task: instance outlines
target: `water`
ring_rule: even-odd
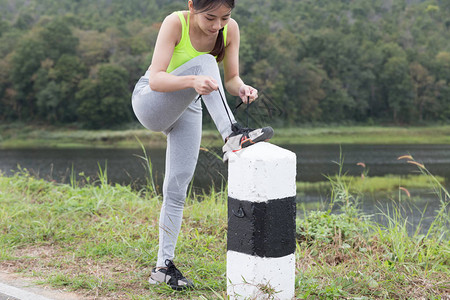
[[[369,175],[374,176],[383,176],[387,174],[394,174],[403,175],[412,174],[417,171],[417,167],[397,158],[403,155],[412,155],[415,160],[426,165],[427,169],[435,175],[443,176],[449,183],[450,177],[450,145],[344,145],[340,147],[337,145],[295,145],[286,147],[296,153],[298,158],[298,180],[303,181],[320,181],[324,180],[324,174],[336,174],[339,168],[335,162],[339,162],[341,152],[344,161],[343,168],[350,175],[359,175],[363,168],[356,163],[363,162],[369,170]]]
[[[338,163],[343,156],[343,171],[350,175],[360,175],[363,169],[356,164],[363,161],[370,176],[382,176],[388,174],[404,175],[417,173],[417,167],[397,158],[403,155],[411,155],[419,162],[425,164],[429,171],[445,178],[445,186],[450,186],[450,145],[342,145],[288,145],[283,147],[297,153],[297,180],[307,182],[323,181],[325,175],[335,175],[339,170]],[[143,165],[144,161],[138,157],[144,153],[138,149],[15,149],[13,150],[0,150],[0,169],[4,174],[9,175],[15,172],[20,168],[26,169],[32,174],[45,179],[66,183],[70,181],[71,174],[76,174],[78,182],[89,176],[91,181],[96,179],[100,168],[106,170],[109,183],[129,184],[138,187],[145,183],[147,172]],[[201,151],[193,183],[197,189],[208,189],[213,181],[218,188],[227,174],[226,166],[213,155],[205,151]],[[412,193],[421,200],[414,203],[418,208],[407,207],[403,210],[413,224],[417,224],[421,219],[426,219],[428,226],[440,204],[438,198],[428,193]],[[156,183],[161,189],[164,172],[165,149],[146,149],[153,165],[153,171]],[[387,197],[366,197],[361,207],[365,213],[371,214],[379,212],[381,208],[391,207],[392,200]],[[327,201],[326,195],[302,194],[298,196],[297,201],[308,204]],[[220,149],[209,149],[218,152]],[[421,215],[425,209],[424,218]],[[79,175],[84,172],[84,176]]]
[[[413,156],[417,161],[424,164],[435,175],[443,176],[446,180],[446,185],[450,184],[450,145],[344,145],[340,147],[336,145],[288,145],[283,147],[297,153],[297,180],[307,182],[323,181],[325,175],[332,175],[338,173],[341,153],[343,157],[343,171],[351,175],[359,175],[363,168],[356,163],[364,162],[370,176],[382,176],[388,174],[408,175],[416,173],[418,168],[413,165],[408,164],[403,160],[396,160],[399,156],[408,154]],[[144,153],[139,149],[15,149],[13,150],[0,150],[0,170],[8,175],[18,170],[18,166],[28,169],[31,173],[42,178],[55,180],[61,182],[67,182],[73,168],[75,174],[82,172],[87,176],[96,177],[99,167],[103,168],[107,167],[108,180],[122,184],[131,184],[142,182],[147,173],[142,165],[143,160],[137,157]],[[226,166],[211,154],[201,151],[194,181],[194,186],[207,188],[213,179],[217,184],[227,176]],[[164,171],[165,149],[146,149],[153,163],[155,179],[160,184],[163,178]]]

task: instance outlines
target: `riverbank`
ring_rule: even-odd
[[[224,191],[207,194],[190,194],[184,213],[184,222],[177,247],[177,266],[197,284],[194,291],[175,292],[166,286],[151,286],[146,281],[157,255],[158,218],[162,198],[150,187],[135,192],[130,186],[109,185],[106,173],[101,176],[98,183],[80,186],[73,180],[70,185],[40,180],[22,172],[10,177],[0,176],[0,265],[3,270],[34,279],[42,284],[77,292],[91,299],[153,299],[157,298],[178,299],[226,299],[226,207],[227,195]],[[296,299],[330,298],[367,299],[409,299],[414,298],[437,299],[450,296],[450,242],[448,238],[448,211],[444,210],[438,217],[426,235],[408,235],[405,227],[407,222],[394,213],[388,216],[391,220],[387,226],[381,226],[360,214],[353,205],[349,187],[338,177],[332,181],[334,201],[344,203],[339,214],[331,214],[327,211],[311,211],[297,221],[296,280]],[[436,182],[437,196],[441,194],[443,205],[448,202],[448,193]]]
[[[331,192],[333,187],[331,181],[340,178],[341,182],[350,188],[349,192],[356,195],[377,193],[384,192],[395,192],[399,190],[399,187],[406,191],[409,189],[422,189],[420,190],[430,189],[434,186],[435,182],[431,181],[429,176],[423,175],[414,175],[398,176],[394,175],[378,176],[368,176],[363,173],[359,176],[351,176],[345,175],[339,176],[329,176],[329,181],[309,182],[296,182],[297,191],[306,192],[313,192],[325,194]],[[441,184],[445,185],[445,178],[438,176],[433,177]]]
[[[105,148],[139,148],[136,138],[140,139],[144,144],[153,147],[165,147],[165,136],[161,133],[153,133],[145,129],[105,130],[84,130],[68,127],[33,126],[15,123],[8,125],[0,125],[0,148],[6,149],[17,148],[84,148],[88,147]],[[414,127],[355,126],[304,127],[294,128],[283,128],[275,129],[276,132],[272,142],[279,145],[296,144],[450,144],[450,125],[440,126]],[[214,130],[204,130],[202,144],[211,147],[220,147],[222,143],[219,134]]]

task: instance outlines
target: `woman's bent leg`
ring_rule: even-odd
[[[175,248],[182,221],[183,211],[187,189],[193,175],[198,157],[201,138],[202,114],[200,101],[190,105],[174,124],[167,136],[166,167],[163,188],[163,204],[160,215],[159,246],[157,265],[159,267],[165,267],[165,263],[166,259],[173,260]]]
[[[192,102],[197,96],[196,90],[192,88],[171,92],[158,92],[150,90],[149,81],[149,71],[137,82],[132,98],[133,109],[139,121],[147,128],[153,131],[162,131],[167,134],[166,171],[163,188],[163,204],[160,216],[160,235],[157,267],[164,267],[166,259],[173,260],[177,238],[180,230],[187,187],[192,178],[197,160],[200,146],[201,134],[201,115],[200,102]],[[214,91],[210,94],[202,96],[204,102],[219,131],[224,139],[232,133],[231,125],[235,120],[225,100],[223,102],[218,91]],[[218,83],[221,93],[225,96],[218,66],[214,57],[208,54],[196,57],[170,73],[178,76],[191,75],[204,75],[213,77]]]
[[[196,91],[192,88],[171,92],[158,92],[150,90],[149,81],[149,71],[138,81],[133,92],[132,101],[133,109],[138,120],[147,128],[153,131],[165,131],[170,130],[170,128],[186,109],[197,95]],[[229,115],[232,123],[236,123],[234,117],[224,97],[224,104],[221,99],[218,91],[215,91],[210,94],[202,96],[204,102],[217,128],[224,139],[231,133],[231,125]],[[223,96],[225,95],[222,84],[219,69],[214,57],[208,54],[204,54],[194,58],[170,73],[178,76],[193,75],[205,75],[213,77],[218,83]]]

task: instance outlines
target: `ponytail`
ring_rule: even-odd
[[[215,45],[213,49],[210,53],[211,55],[216,56],[216,60],[217,62],[221,62],[224,58],[225,54],[224,35],[223,32],[224,28],[223,28],[219,30],[219,31]]]

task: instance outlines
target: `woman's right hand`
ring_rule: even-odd
[[[195,77],[194,84],[194,88],[199,95],[207,95],[216,90],[218,90],[218,84],[216,80],[209,76],[199,75]]]

